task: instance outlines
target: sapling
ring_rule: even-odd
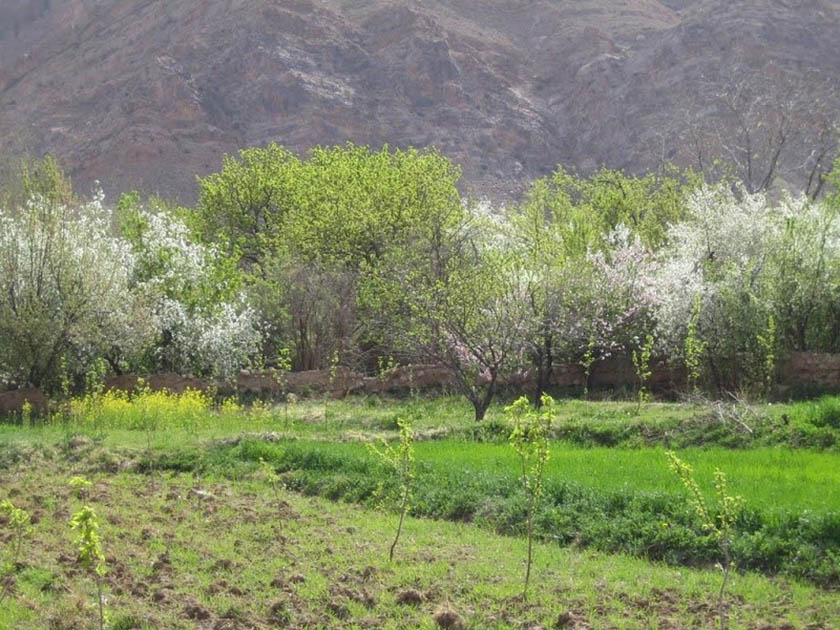
[[[95,512],[90,506],[83,506],[71,519],[69,526],[74,530],[78,530],[78,537],[75,542],[78,553],[78,560],[82,567],[90,571],[97,589],[100,630],[104,630],[105,624],[103,585],[103,578],[106,572],[104,555],[102,550],[101,541],[98,533],[99,525]]]
[[[324,400],[324,416],[325,420],[329,420],[329,398],[337,391],[336,388],[338,383],[340,362],[340,355],[338,350],[335,350],[331,357],[328,372],[328,379],[330,391]]]
[[[584,398],[589,398],[589,387],[591,375],[591,369],[595,361],[595,340],[594,335],[590,335],[587,344],[586,349],[579,363],[583,367],[584,373]]]
[[[731,548],[735,532],[734,525],[743,503],[742,497],[728,494],[726,474],[717,468],[714,473],[715,480],[714,484],[718,507],[717,515],[711,511],[694,478],[692,467],[678,458],[673,451],[665,451],[671,469],[679,478],[689,494],[689,503],[699,518],[702,528],[711,533],[716,540],[722,557],[721,569],[723,577],[718,596],[718,613],[721,630],[728,630],[728,620],[724,603],[725,592],[733,565]]]
[[[696,393],[697,385],[701,375],[701,363],[702,357],[705,352],[707,344],[699,335],[699,322],[701,310],[701,301],[698,295],[694,301],[684,344],[684,356],[686,371],[688,388],[692,393]]]
[[[31,427],[32,423],[32,406],[29,400],[25,400],[21,408],[21,419],[23,427]]]
[[[393,561],[396,546],[400,536],[405,516],[409,508],[415,475],[414,452],[414,442],[415,436],[410,423],[402,419],[398,419],[397,424],[399,428],[399,443],[396,448],[389,444],[385,440],[381,440],[381,448],[369,443],[369,450],[383,460],[389,467],[393,468],[397,476],[401,494],[399,523],[395,537],[389,551],[389,561]]]
[[[0,590],[0,602],[1,604],[9,592],[11,581],[11,576],[15,571],[21,554],[24,538],[29,530],[30,516],[25,510],[15,507],[10,500],[3,500],[0,504],[0,513],[6,517],[8,527],[12,533],[12,538],[10,543],[6,560],[0,567],[0,580],[2,580],[2,590]]]
[[[261,474],[271,486],[273,491],[278,512],[280,514],[283,503],[280,497],[280,490],[282,482],[274,467],[262,458],[259,458]]]
[[[284,403],[284,425],[288,430],[289,424],[289,404],[294,396],[288,389],[288,375],[292,370],[291,351],[287,348],[281,348],[278,353],[276,363],[276,367],[271,370],[275,380],[281,385],[281,391],[284,395],[282,396]]]
[[[765,397],[769,397],[771,393],[776,370],[777,348],[777,339],[776,322],[772,312],[768,317],[767,325],[764,331],[757,334],[756,339],[762,354],[761,363],[762,384]]]
[[[555,415],[555,400],[549,395],[544,393],[541,398],[541,406],[539,410],[534,409],[527,397],[521,397],[504,410],[513,426],[509,441],[519,457],[521,476],[521,482],[527,498],[526,517],[528,544],[528,552],[523,592],[523,599],[527,599],[533,555],[533,540],[534,520],[542,495],[544,484],[544,472],[550,456],[549,436],[553,419]]]
[[[68,482],[73,492],[77,499],[82,500],[87,499],[89,489],[92,487],[92,482],[80,476],[73,476]]]
[[[652,373],[650,366],[651,357],[654,343],[654,339],[652,335],[648,334],[645,339],[645,343],[640,350],[633,350],[632,355],[632,360],[634,368],[639,384],[637,398],[638,396],[637,415],[640,411],[642,405],[650,400],[650,393],[647,386]]]

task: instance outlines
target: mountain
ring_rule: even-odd
[[[0,154],[53,152],[83,188],[100,179],[108,192],[135,188],[189,201],[195,197],[195,175],[219,170],[223,153],[274,140],[303,154],[312,145],[342,143],[435,146],[463,167],[465,185],[470,192],[504,200],[515,197],[531,178],[551,172],[559,163],[585,172],[602,165],[642,172],[668,160],[691,165],[720,153],[743,159],[744,128],[752,129],[756,172],[770,164],[775,151],[773,131],[780,130],[779,174],[797,186],[805,181],[815,159],[814,147],[836,141],[831,130],[839,111],[835,97],[840,78],[840,1],[823,0],[201,0],[1,0],[0,19]]]

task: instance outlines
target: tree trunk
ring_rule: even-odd
[[[483,399],[479,397],[474,397],[471,401],[474,407],[475,413],[475,421],[479,422],[483,420],[486,414],[487,409],[489,405],[485,404]]]
[[[471,398],[475,411],[475,421],[479,422],[483,420],[495,394],[497,378],[497,374],[495,371],[491,373],[491,377],[483,396],[477,392]]]
[[[551,380],[553,365],[553,358],[552,349],[553,343],[551,335],[544,335],[542,347],[536,352],[535,356],[537,367],[536,387],[535,387],[533,403],[536,408],[541,407],[542,401],[542,395],[547,392],[551,384]]]

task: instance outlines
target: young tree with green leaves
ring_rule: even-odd
[[[415,470],[414,443],[415,435],[409,422],[399,418],[397,422],[399,430],[399,442],[396,448],[382,440],[380,446],[369,445],[369,450],[395,472],[400,490],[399,522],[394,540],[389,549],[389,561],[393,561],[395,551],[402,529],[405,516],[409,508],[416,474]]]
[[[96,585],[98,604],[100,630],[104,630],[105,624],[103,581],[106,571],[104,554],[102,550],[101,540],[98,532],[99,524],[95,511],[90,506],[84,506],[74,514],[69,524],[71,529],[78,531],[78,536],[75,542],[80,565],[90,572]]]
[[[586,317],[588,297],[592,283],[592,265],[587,253],[601,246],[603,225],[599,216],[575,204],[566,186],[570,176],[559,170],[552,178],[542,178],[534,182],[526,195],[525,202],[508,214],[508,247],[520,257],[527,272],[526,292],[528,306],[535,325],[533,338],[525,340],[529,357],[536,372],[533,402],[539,406],[542,395],[550,386],[555,359],[573,360],[578,353],[585,327],[581,324]]]
[[[717,542],[721,555],[722,562],[720,564],[723,576],[718,596],[718,613],[721,630],[728,629],[728,620],[724,598],[731,570],[735,567],[732,558],[732,546],[736,532],[734,526],[743,505],[743,499],[739,496],[729,494],[726,475],[721,470],[715,470],[715,492],[717,499],[717,511],[712,511],[695,480],[692,467],[683,461],[672,451],[667,451],[666,455],[671,469],[680,480],[689,494],[689,503],[694,510],[703,529],[711,534]]]
[[[0,604],[7,597],[12,585],[12,577],[17,568],[21,555],[24,539],[30,528],[30,516],[28,512],[15,506],[11,501],[6,499],[0,502],[0,515],[3,515],[11,532],[11,537],[5,557],[0,558]]]
[[[549,440],[552,423],[556,413],[554,399],[543,393],[539,410],[533,408],[527,398],[522,397],[504,410],[513,427],[508,440],[519,457],[522,486],[527,498],[526,511],[526,524],[528,544],[528,552],[522,599],[527,599],[533,555],[534,519],[538,510],[543,491],[545,470],[550,456]]]

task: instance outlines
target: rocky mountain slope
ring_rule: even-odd
[[[82,187],[100,179],[109,193],[132,187],[189,200],[195,195],[194,176],[219,169],[222,153],[274,140],[301,152],[316,144],[344,143],[434,146],[463,166],[466,186],[474,193],[505,199],[516,195],[530,178],[552,171],[558,163],[586,170],[605,165],[643,171],[669,159],[686,164],[723,152],[742,159],[743,128],[765,121],[754,140],[755,171],[766,167],[774,152],[774,129],[783,130],[780,174],[796,185],[804,182],[815,159],[814,147],[834,140],[830,128],[840,111],[833,97],[840,78],[840,1],[817,0],[201,0],[1,0],[0,13],[0,153],[55,153]]]

